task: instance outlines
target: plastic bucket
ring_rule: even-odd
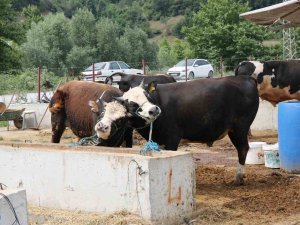
[[[246,160],[246,164],[264,164],[265,162],[264,157],[264,153],[262,149],[262,146],[266,144],[265,142],[249,142],[249,150],[247,154]]]
[[[300,101],[295,101],[293,102],[285,102],[279,103],[278,108],[278,134],[279,150],[279,154],[280,164],[281,168],[290,173],[300,173]]]
[[[269,168],[280,168],[280,161],[279,156],[278,143],[270,145],[267,144],[262,146],[264,152],[265,166]]]

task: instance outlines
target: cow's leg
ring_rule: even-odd
[[[133,129],[129,127],[127,127],[124,135],[125,146],[128,148],[132,148],[133,142]]]
[[[180,134],[177,134],[177,132],[173,131],[173,134],[172,132],[168,132],[168,137],[167,135],[166,140],[164,144],[165,146],[165,150],[171,150],[176,151],[178,148],[181,138]]]
[[[66,127],[65,122],[65,117],[59,113],[51,115],[52,134],[52,138],[51,142],[54,143],[59,143],[62,135]]]
[[[235,130],[233,131],[228,133],[230,139],[237,150],[238,152],[238,158],[239,162],[238,164],[237,171],[235,179],[235,184],[238,185],[242,185],[244,182],[243,178],[245,177],[245,164],[246,158],[249,148],[249,146],[247,136],[247,131]]]

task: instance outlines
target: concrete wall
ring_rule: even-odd
[[[266,101],[260,100],[260,104],[258,112],[256,117],[251,127],[251,129],[256,130],[265,130],[269,129],[273,130],[277,130],[278,117],[277,113],[278,107],[273,107],[270,103]],[[34,104],[13,104],[9,107],[12,108],[18,109],[25,108],[27,109],[25,110],[34,110],[36,111],[38,123],[40,122],[45,112],[46,112],[44,118],[41,123],[41,128],[50,128],[51,126],[51,114],[47,108],[49,104],[45,103],[36,103]]]
[[[40,206],[59,208],[63,209],[99,212],[112,212],[125,209],[155,221],[178,219],[194,209],[194,197],[195,179],[193,159],[191,153],[165,151],[152,157],[139,155],[137,150],[131,149],[117,149],[97,147],[69,147],[57,145],[9,144],[0,144],[0,181],[11,187],[21,187],[26,188],[29,203]]]
[[[278,117],[277,113],[278,107],[273,107],[270,103],[266,101],[260,100],[260,103],[258,112],[256,117],[251,127],[252,130],[266,130],[270,129],[273,130],[277,130],[278,122]],[[11,104],[8,108],[19,109],[25,108],[27,110],[32,110],[36,111],[37,119],[37,120],[39,124],[45,112],[45,115],[41,123],[41,128],[51,128],[51,114],[47,108],[48,107],[48,103],[33,103],[29,104]]]
[[[273,130],[277,130],[278,126],[278,108],[277,106],[275,107],[270,103],[266,101],[262,100],[260,100],[260,102],[258,112],[254,121],[251,126],[251,129],[254,130],[269,130],[267,129]]]
[[[13,104],[9,105],[10,110],[11,109],[20,109],[25,108],[25,110],[32,110],[36,112],[37,120],[38,125],[40,122],[40,128],[51,128],[51,114],[48,109],[48,103],[33,103],[31,104]],[[14,126],[12,120],[11,122],[11,126]],[[28,117],[28,119],[32,120],[32,117]],[[6,104],[7,105],[8,107],[8,104]],[[31,120],[30,122],[32,122]]]
[[[12,205],[12,206],[16,213],[20,225],[27,225],[28,223],[27,202],[26,195],[26,191],[23,189],[18,188],[20,189],[14,189],[0,190],[0,193],[5,195],[9,200]],[[0,195],[0,225],[6,225],[17,224],[15,216],[8,202],[4,197],[4,196]],[[0,177],[0,182],[2,181]]]

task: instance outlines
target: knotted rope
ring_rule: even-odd
[[[78,142],[72,143],[67,146],[94,146],[99,144],[99,139],[96,133],[95,135],[88,137],[81,138]]]
[[[149,137],[149,141],[144,145],[140,151],[140,154],[145,155],[149,152],[153,151],[154,152],[160,152],[160,151],[159,147],[157,143],[152,141],[152,134],[153,126],[153,122],[151,122],[150,126]]]

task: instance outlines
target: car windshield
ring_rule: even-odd
[[[121,69],[129,69],[130,67],[125,63],[121,61],[118,61],[119,66],[120,64]]]
[[[94,64],[94,69],[97,70],[99,70],[104,69],[104,68],[106,64],[107,63],[101,62],[100,63],[96,63]],[[86,70],[85,68],[85,71],[92,71],[92,67],[93,65],[89,66]]]
[[[186,62],[186,60],[181,60],[180,62],[175,65],[175,67],[180,67],[185,66]],[[187,66],[192,66],[195,60],[193,59],[188,59],[187,62]]]

